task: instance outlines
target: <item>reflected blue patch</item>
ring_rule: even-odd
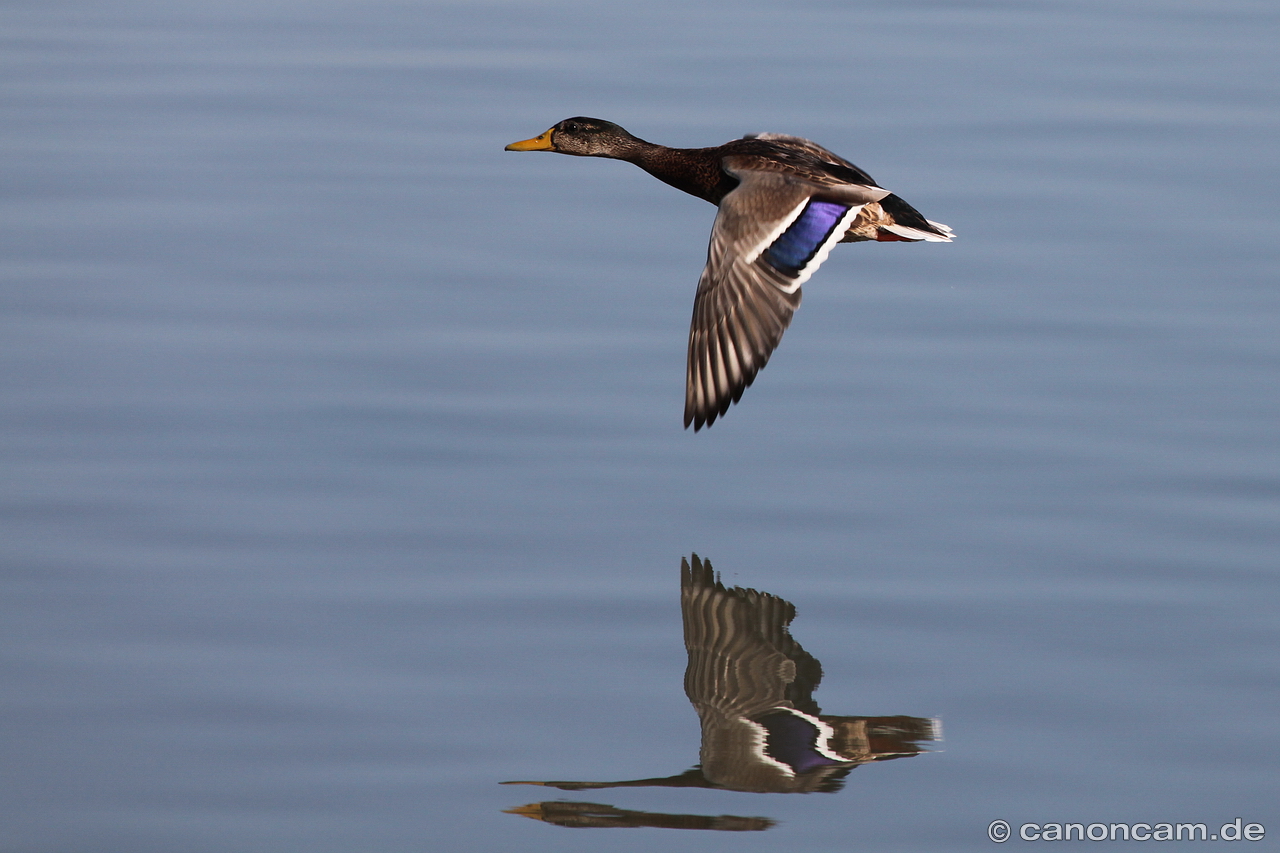
[[[767,729],[765,752],[771,757],[789,766],[798,774],[823,766],[842,763],[824,756],[817,749],[817,740],[821,733],[811,721],[785,711],[762,716],[756,721]]]
[[[840,204],[811,200],[799,217],[774,242],[765,253],[766,261],[777,270],[794,275],[804,269],[816,252],[850,208]]]

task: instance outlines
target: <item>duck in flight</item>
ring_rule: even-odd
[[[635,164],[662,181],[719,207],[712,230],[707,260],[697,288],[688,345],[684,425],[698,430],[713,423],[737,402],[773,353],[801,300],[801,288],[837,242],[951,242],[951,228],[926,219],[903,199],[878,186],[866,172],[810,140],[782,134],[753,134],[716,147],[689,149],[670,148],[641,140],[614,123],[586,116],[563,120],[537,137],[506,145],[509,151],[541,151],[624,160]]]

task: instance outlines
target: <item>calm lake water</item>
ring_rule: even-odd
[[[1280,307],[1276,153],[1280,130],[1280,7],[1260,0],[657,3],[654,2],[8,2],[0,11],[0,235],[0,673],[0,849],[13,852],[988,850],[988,823],[1053,823],[1258,823],[1280,838]],[[702,147],[761,130],[809,136],[850,159],[959,236],[954,244],[843,244],[805,287],[805,301],[774,359],[724,420],[697,434],[681,429],[686,329],[714,209],[620,162],[503,152],[504,145],[578,114],[606,117],[657,143]],[[861,758],[830,766],[844,789],[806,794],[732,790],[738,775],[702,767],[703,785],[557,789],[500,782],[687,779],[711,717],[688,696],[680,563],[697,553],[733,587],[757,589],[795,606],[791,629],[725,654],[822,667],[814,707],[868,731]],[[914,756],[882,718],[919,721]]]

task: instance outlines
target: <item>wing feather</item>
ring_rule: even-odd
[[[708,259],[699,282],[690,329],[686,385],[685,426],[694,425],[695,431],[711,424],[742,396],[777,346],[801,300],[800,285],[815,271],[864,205],[888,195],[888,191],[869,186],[821,186],[796,175],[778,171],[749,169],[729,158],[726,167],[741,183],[721,200],[709,243]]]

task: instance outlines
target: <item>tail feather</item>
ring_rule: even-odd
[[[948,226],[928,220],[913,207],[895,194],[890,194],[878,202],[891,224],[880,223],[880,230],[893,236],[877,238],[890,241],[894,240],[948,242],[952,241],[952,231]]]
[[[948,226],[932,221],[926,220],[929,230],[898,224],[883,224],[879,226],[880,233],[876,239],[883,242],[898,240],[905,241],[951,242],[953,238],[953,231]]]

